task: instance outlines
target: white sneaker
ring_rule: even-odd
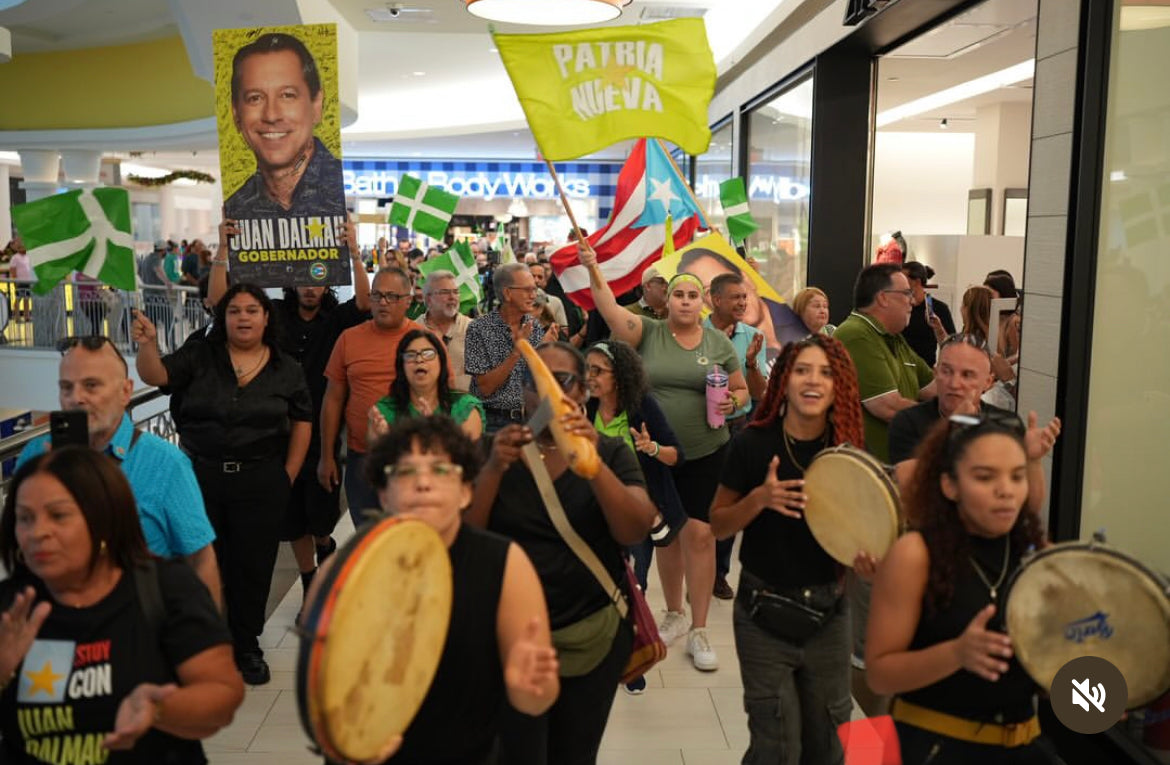
[[[664,643],[668,646],[688,632],[690,625],[685,613],[666,610],[658,624],[659,634]]]
[[[696,628],[689,631],[686,646],[686,653],[692,657],[695,668],[702,671],[714,671],[718,669],[718,658],[714,650],[711,646],[705,628]]]

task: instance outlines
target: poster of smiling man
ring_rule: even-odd
[[[267,287],[348,284],[352,278],[344,232],[347,219],[340,151],[340,112],[338,100],[336,27],[331,24],[215,30],[216,109],[226,218],[235,222],[238,232],[229,238],[229,260],[233,281],[246,281]]]

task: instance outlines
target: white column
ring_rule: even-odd
[[[19,150],[24,180],[20,187],[26,191],[26,201],[34,201],[56,193],[59,186],[58,178],[59,170],[59,153],[55,150]]]
[[[12,229],[10,210],[12,203],[10,192],[10,173],[8,164],[0,164],[0,240],[6,244],[9,240]]]
[[[1004,190],[1008,188],[1027,188],[1031,134],[1031,104],[1023,102],[1006,102],[976,109],[975,149],[972,188],[991,188],[993,192],[992,202],[991,233],[998,236],[1002,228]]]
[[[60,151],[62,169],[67,183],[71,186],[85,186],[90,187],[98,185],[100,181],[101,152],[96,150],[64,150]]]

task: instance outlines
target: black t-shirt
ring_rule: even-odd
[[[438,669],[421,708],[403,735],[403,746],[386,765],[436,765],[477,763],[487,759],[493,748],[501,714],[507,705],[497,631],[497,618],[510,541],[499,535],[462,524],[449,550],[453,582],[451,620]]]
[[[598,581],[565,542],[550,520],[532,475],[522,461],[516,461],[503,476],[491,513],[489,529],[515,540],[529,556],[543,584],[553,630],[569,625],[602,608],[609,602],[609,594],[603,591]],[[573,528],[597,555],[615,582],[619,584],[625,580],[621,547],[613,538],[589,482],[566,469],[554,482],[556,493]],[[623,440],[603,435],[599,439],[598,454],[623,484],[645,487],[645,481],[634,453]]]
[[[838,565],[818,544],[804,519],[795,519],[766,508],[744,528],[739,560],[746,570],[776,588],[831,584],[838,579]],[[780,456],[777,474],[780,480],[802,479],[804,471],[788,456],[781,425],[767,428],[748,427],[738,433],[731,442],[720,481],[721,485],[745,495],[764,483],[772,456]],[[806,468],[818,452],[824,448],[825,441],[820,438],[813,441],[793,441],[791,449],[796,460]]]
[[[994,683],[962,669],[929,686],[900,695],[908,702],[970,720],[1011,724],[1025,721],[1033,716],[1033,698],[1036,687],[1014,656],[1009,663],[1009,670]],[[957,577],[952,601],[942,611],[932,612],[925,606],[908,650],[918,650],[959,637],[977,614],[991,602],[988,586],[979,577],[971,561],[964,559],[957,562]],[[997,614],[989,624],[989,629],[1003,632],[1002,615],[1007,585],[1020,563],[1023,551],[1011,549],[1006,570],[1004,566],[1005,537],[990,539],[971,536],[969,540],[969,554],[992,585],[999,581]]]
[[[909,324],[901,333],[912,349],[932,367],[936,363],[937,341],[933,330],[926,319],[925,302],[913,306]],[[935,313],[939,318],[948,335],[955,334],[955,328],[949,307],[941,301],[932,297],[932,305]]]
[[[292,421],[311,421],[313,413],[304,375],[298,363],[275,348],[263,369],[244,387],[239,387],[225,343],[209,341],[185,345],[161,359],[168,373],[170,387],[182,394],[180,443],[187,452],[198,457],[215,460],[252,460],[285,457]]]
[[[892,420],[889,429],[889,458],[891,463],[895,464],[911,458],[919,443],[923,440],[930,429],[940,418],[938,399],[935,398],[898,412]],[[980,406],[983,415],[992,410],[1005,411],[981,401]]]
[[[368,313],[363,314],[358,308],[354,299],[338,305],[331,310],[320,309],[309,322],[300,316],[295,300],[290,302],[283,299],[273,300],[275,307],[273,313],[279,318],[278,341],[282,351],[301,365],[306,380],[313,409],[313,437],[310,443],[310,452],[320,451],[319,415],[323,398],[327,385],[325,370],[336,341],[342,332],[370,318]]]
[[[108,597],[90,607],[74,608],[55,603],[41,585],[37,601],[49,600],[53,607],[12,682],[0,696],[0,762],[18,764],[48,762],[69,765],[104,762],[113,765],[187,765],[207,762],[199,742],[180,739],[152,728],[130,752],[107,752],[100,747],[105,736],[114,730],[118,704],[139,684],[176,682],[175,668],[191,657],[232,640],[204,585],[185,562],[156,560],[166,618],[157,630],[151,629],[139,603],[134,576],[126,571]],[[0,609],[8,609],[16,591],[38,581],[26,575],[21,580],[9,579],[0,584]]]

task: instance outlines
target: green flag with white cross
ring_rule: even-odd
[[[739,177],[734,177],[720,184],[720,199],[726,218],[728,228],[729,238],[735,241],[742,242],[760,227],[752,217],[743,179]]]
[[[433,186],[411,175],[403,175],[399,181],[388,219],[388,223],[402,226],[435,239],[443,239],[459,200],[459,196]]]
[[[479,280],[478,265],[466,241],[457,241],[447,252],[420,264],[419,271],[426,276],[437,270],[447,271],[453,274],[460,293],[460,311],[465,314],[483,300],[482,286]]]
[[[130,291],[137,290],[136,258],[134,253],[128,190],[119,188],[93,188],[72,190],[13,207],[11,211],[12,220],[26,247],[31,267],[38,280],[32,289],[38,294],[45,294],[75,270],[111,286]]]

